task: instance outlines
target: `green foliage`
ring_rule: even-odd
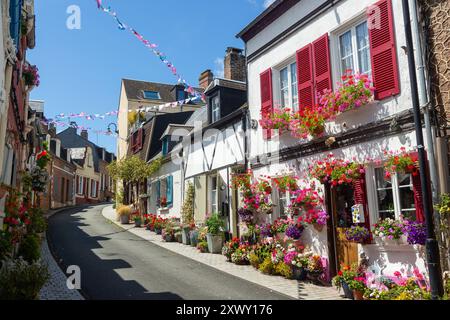
[[[40,241],[39,237],[33,234],[28,234],[23,240],[20,244],[18,254],[18,256],[23,257],[24,260],[30,263],[31,263],[38,260],[39,259],[41,255],[40,250]]]
[[[215,213],[206,219],[205,224],[208,228],[208,232],[211,234],[215,235],[219,235],[222,231],[223,233],[224,226],[224,222],[222,218],[216,213]]]
[[[111,176],[116,180],[123,180],[127,182],[136,183],[150,176],[159,170],[161,166],[161,159],[157,159],[149,163],[146,162],[137,156],[132,156],[119,161],[115,161],[108,165],[107,168]]]
[[[3,260],[0,270],[0,300],[33,300],[38,298],[39,291],[43,287],[50,277],[47,266],[38,261],[31,264],[20,258],[18,259],[9,259]]]
[[[12,248],[13,250],[11,235],[9,232],[5,231],[0,231],[0,261],[4,259],[12,254]]]
[[[264,273],[269,275],[274,274],[275,268],[274,264],[272,263],[272,259],[269,257],[268,257],[264,259],[264,260],[259,266],[259,270]]]
[[[280,275],[288,279],[292,279],[293,275],[293,273],[291,267],[287,265],[287,264],[283,262],[278,262],[274,267],[274,274]]]
[[[183,205],[181,209],[182,219],[184,224],[190,224],[194,222],[194,196],[195,190],[194,185],[190,182],[189,182],[187,187],[186,196]]]
[[[47,229],[47,222],[43,215],[42,209],[38,208],[32,208],[30,214],[31,212],[30,219],[31,223],[28,227],[28,232],[31,233],[44,233]]]
[[[254,253],[250,253],[249,257],[249,261],[250,263],[254,268],[258,269],[260,264],[261,264],[261,261],[259,257]]]
[[[208,245],[207,241],[202,240],[204,241],[199,241],[199,243],[197,245],[197,249],[199,249],[199,251],[203,253],[207,253],[208,251]]]

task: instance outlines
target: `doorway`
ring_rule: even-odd
[[[342,265],[346,265],[350,266],[355,263],[358,263],[358,244],[347,240],[345,234],[346,230],[352,227],[353,223],[352,218],[352,208],[355,204],[354,193],[354,189],[352,185],[348,184],[337,185],[329,188],[327,203],[331,217],[328,236],[330,240],[329,242],[330,260],[334,262],[334,269],[331,265],[332,272],[331,273],[335,275],[340,270]]]

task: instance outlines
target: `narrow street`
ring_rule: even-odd
[[[172,300],[185,299],[216,300],[239,299],[251,300],[255,299],[262,300],[284,300],[290,298],[254,284],[242,280],[164,249],[123,230],[109,222],[102,216],[101,211],[106,206],[97,206],[81,209],[71,209],[61,212],[49,219],[48,237],[50,248],[64,267],[75,265],[79,266],[81,270],[81,284],[83,293],[87,299],[102,300],[107,299]]]

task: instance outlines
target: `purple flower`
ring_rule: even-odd
[[[304,229],[304,228],[302,225],[300,228],[295,225],[290,225],[286,230],[286,236],[295,240],[297,240],[301,238],[302,233]]]
[[[240,208],[238,211],[239,216],[242,222],[249,223],[251,223],[253,220],[253,212],[249,210],[244,208]]]
[[[414,222],[410,222],[405,228],[405,230],[408,235],[408,243],[414,245],[414,244],[425,245],[427,237],[425,225],[422,223]]]

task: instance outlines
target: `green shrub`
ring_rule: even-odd
[[[257,269],[258,269],[260,264],[261,264],[261,260],[260,259],[255,253],[251,253],[249,256],[249,261],[252,266]]]
[[[224,222],[222,218],[216,213],[215,213],[206,219],[205,224],[208,228],[208,233],[215,235],[219,235],[222,231],[223,233],[224,226]]]
[[[20,244],[19,248],[18,255],[19,256],[23,257],[24,260],[30,263],[34,262],[40,258],[40,241],[39,239],[36,235],[32,234],[28,234],[23,240]]]
[[[273,274],[274,272],[274,265],[270,257],[267,257],[259,266],[259,270],[264,273],[267,274]]]
[[[207,241],[200,241],[197,246],[198,250],[203,253],[207,253],[209,251],[208,249],[208,245]]]
[[[30,218],[30,222],[31,222],[28,228],[28,232],[31,233],[44,233],[47,229],[47,222],[43,215],[43,213],[41,209],[33,209],[31,212]]]
[[[274,266],[274,274],[280,275],[288,279],[292,279],[293,275],[293,273],[291,267],[287,265],[287,264],[283,262],[280,262]]]
[[[11,234],[5,231],[0,231],[0,261],[11,255],[12,253],[13,245],[12,247]]]
[[[37,299],[40,291],[50,277],[47,266],[44,265],[39,261],[29,264],[25,260],[18,258],[20,259],[8,259],[3,261],[0,270],[0,300],[32,300]]]

